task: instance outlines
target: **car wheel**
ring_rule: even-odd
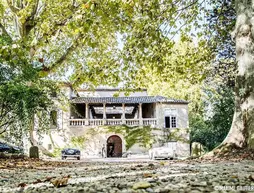
[[[68,158],[66,156],[62,156],[62,160],[64,160]]]
[[[80,157],[77,157],[77,160],[80,160]]]

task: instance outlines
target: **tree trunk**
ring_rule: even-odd
[[[231,128],[227,136],[220,146],[216,149],[222,149],[229,146],[243,148],[254,149],[254,17],[253,13],[254,9],[254,1],[242,0],[236,0],[235,2],[236,6],[237,18],[235,29],[232,35],[236,43],[236,56],[238,68],[238,72],[236,80],[236,92],[235,107],[235,111]]]

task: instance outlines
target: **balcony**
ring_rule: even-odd
[[[135,126],[153,126],[153,127],[157,125],[157,119],[155,118],[145,118],[141,119],[69,119],[69,126],[74,127],[78,127],[97,126],[116,126],[120,125]]]

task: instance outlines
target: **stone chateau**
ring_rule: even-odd
[[[137,141],[130,146],[126,140],[126,133],[118,131],[123,126],[130,129],[135,128],[144,129],[151,128],[151,134],[153,137],[151,147],[158,147],[169,141],[176,141],[176,151],[179,156],[189,156],[190,152],[188,126],[188,102],[183,100],[172,99],[161,96],[148,96],[147,91],[143,90],[131,93],[127,97],[119,89],[102,87],[94,90],[79,89],[74,92],[70,86],[66,85],[61,89],[68,99],[68,104],[62,105],[56,100],[56,104],[57,108],[51,112],[52,120],[51,130],[47,134],[37,135],[35,128],[34,135],[42,146],[52,152],[58,149],[70,147],[75,147],[81,150],[82,157],[86,157],[93,156],[98,157],[102,156],[104,150],[107,158],[109,155],[109,148],[114,148],[114,157],[121,157],[125,152],[140,153],[147,153],[150,147],[145,146]],[[142,141],[143,136],[138,137]],[[114,127],[119,129],[114,131]],[[107,128],[111,128],[109,131]]]

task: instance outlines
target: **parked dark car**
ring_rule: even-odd
[[[23,148],[11,145],[1,142],[0,143],[0,152],[11,153],[23,153]]]
[[[73,158],[77,158],[77,160],[80,160],[80,156],[81,156],[80,150],[72,148],[66,148],[68,149],[64,149],[61,151],[62,155],[62,159],[65,159],[69,157]]]

